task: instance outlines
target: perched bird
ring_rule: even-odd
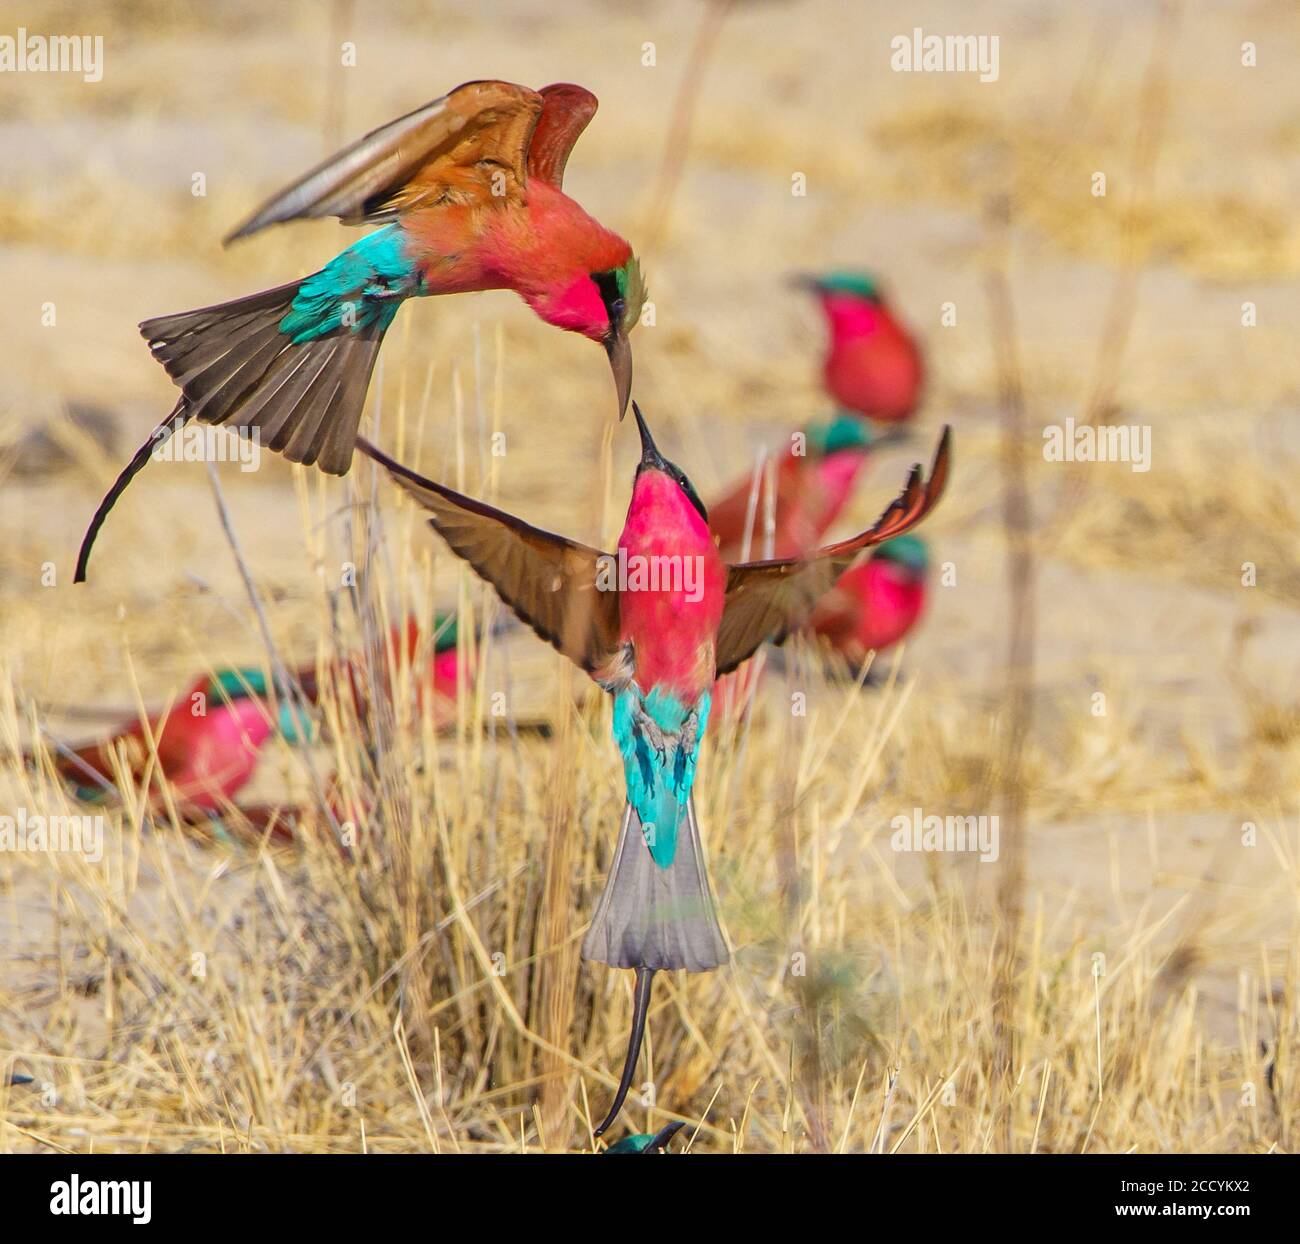
[[[892,314],[874,281],[868,275],[837,271],[821,277],[801,276],[795,282],[817,295],[828,323],[829,341],[823,370],[824,387],[843,410],[885,422],[900,422],[910,417],[917,407],[923,383],[923,361],[918,347],[904,326]]]
[[[178,811],[208,813],[219,809],[250,781],[256,767],[260,750],[277,726],[268,703],[266,675],[258,668],[222,670],[212,677],[203,676],[166,712],[122,722],[109,738],[54,757],[56,771],[75,791],[78,798],[98,801],[115,788],[118,757],[137,785],[150,773],[149,735],[155,739],[158,761],[152,772],[150,801],[155,810],[167,806],[159,778],[170,786]],[[289,705],[281,705],[282,718]]]
[[[858,416],[843,414],[814,423],[790,439],[789,448],[781,457],[775,473],[774,495],[769,501],[766,473],[760,476],[756,486],[752,476],[740,479],[727,495],[709,507],[709,525],[726,561],[766,553],[765,528],[770,513],[773,531],[772,556],[797,557],[818,546],[851,497],[874,448],[906,438],[909,434],[896,428],[880,434]],[[758,662],[718,679],[714,689],[714,729],[742,718],[751,701],[761,672]]]
[[[313,664],[297,670],[298,681],[310,703],[319,705],[322,680],[333,685],[335,695],[348,698],[362,737],[369,739],[375,727],[372,702],[376,696],[392,707],[394,719],[419,724],[427,707],[434,730],[442,733],[455,727],[457,702],[462,685],[468,694],[475,682],[473,662],[460,666],[457,619],[454,615],[435,615],[431,643],[427,646],[425,633],[413,617],[391,627],[373,669],[361,652],[330,661],[320,670]],[[350,792],[337,772],[326,783],[326,802],[336,822],[364,829],[370,825],[375,809],[374,793],[364,788]],[[404,664],[410,668],[410,699],[403,705],[398,698],[403,689],[401,670]],[[291,743],[299,742],[302,735],[290,729],[284,732]],[[428,654],[420,661],[422,648]]]
[[[816,605],[810,623],[812,629],[846,659],[852,669],[860,669],[871,651],[882,651],[905,637],[917,623],[926,605],[927,592],[928,550],[924,541],[914,535],[903,535],[879,545],[868,560],[848,571]]]
[[[709,506],[709,524],[725,559],[742,557],[747,537],[749,552],[761,551],[766,514],[772,513],[774,532],[773,557],[793,557],[815,548],[851,497],[874,448],[900,440],[908,434],[895,429],[881,434],[858,417],[842,415],[815,423],[790,438],[789,447],[781,455],[775,473],[775,497],[768,501],[766,476],[760,476],[756,489],[751,475],[741,479],[723,498]]]
[[[456,616],[435,614],[432,639],[422,664],[416,664],[426,643],[425,634],[414,617],[393,625],[379,654],[378,669],[373,680],[374,692],[390,699],[398,691],[402,664],[410,665],[412,700],[410,707],[417,721],[428,703],[435,728],[441,729],[452,724],[461,681]],[[349,693],[358,723],[370,723],[372,678],[362,654],[351,654],[341,659],[331,660],[320,671],[313,662],[296,670],[296,679],[309,703],[319,704],[322,678],[333,683],[337,689]],[[292,723],[283,723],[282,732],[291,744],[303,741]],[[465,689],[471,690],[475,682],[472,662],[464,670]]]
[[[640,1052],[653,976],[657,970],[711,971],[729,959],[707,876],[692,791],[715,678],[737,668],[765,641],[782,642],[864,549],[909,530],[933,508],[945,486],[949,461],[948,432],[944,431],[928,482],[916,466],[904,491],[870,530],[802,557],[725,565],[714,543],[704,506],[684,472],[661,455],[635,402],[642,451],[617,554],[608,554],[530,526],[519,519],[420,476],[360,439],[357,443],[430,513],[430,523],[516,614],[613,696],[613,734],[622,762],[627,799],[611,871],[582,948],[583,958],[636,971],[633,1024],[619,1090],[596,1136],[612,1125],[627,1093]]]
[[[627,242],[598,223],[561,190],[568,154],[598,108],[595,96],[577,85],[557,84],[538,91],[501,81],[473,81],[363,137],[269,200],[227,238],[227,243],[283,221],[338,216],[345,224],[383,224],[308,277],[237,301],[145,321],[140,331],[183,395],[124,469],[94,514],[80,549],[75,580],[83,582],[93,541],[109,510],[163,440],[189,420],[255,430],[266,447],[339,476],[350,467],[366,392],[384,334],[407,297],[497,289],[514,289],[545,322],[601,343],[613,370],[621,418],[631,392],[632,362],[628,333],[641,314],[645,292],[638,262]]]

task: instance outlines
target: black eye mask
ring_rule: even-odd
[[[619,288],[617,270],[609,270],[591,274],[591,278],[597,286],[608,317],[610,329],[617,328],[621,323],[626,306],[626,302]]]
[[[689,480],[684,473],[674,467],[675,475],[677,482],[702,519],[707,523],[708,517],[706,508]]]

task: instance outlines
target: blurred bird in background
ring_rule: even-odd
[[[927,601],[928,549],[922,538],[904,534],[877,547],[868,560],[848,571],[815,606],[809,626],[843,658],[856,677],[874,650],[877,654],[898,643],[910,633],[924,612]]]
[[[436,730],[453,728],[458,695],[474,689],[473,663],[460,667],[455,616],[436,614],[430,638],[413,618],[392,628],[381,651],[378,671],[373,674],[358,653],[327,661],[322,671],[313,663],[301,665],[291,680],[302,693],[302,704],[280,697],[278,709],[272,709],[268,675],[259,667],[230,668],[200,677],[169,710],[123,720],[101,741],[52,753],[55,771],[78,799],[98,803],[119,793],[119,776],[127,776],[136,788],[149,783],[151,809],[166,812],[165,782],[181,819],[200,822],[231,812],[234,799],[253,778],[261,751],[273,733],[296,745],[319,742],[323,734],[315,717],[303,710],[320,705],[323,682],[349,697],[350,708],[368,733],[376,694],[395,706],[403,664],[411,669],[409,719],[418,720],[428,706]],[[302,811],[287,805],[248,805],[236,810],[257,829],[275,821],[279,837],[288,838]],[[159,760],[152,766],[151,737]],[[35,765],[35,752],[28,752],[25,760]]]
[[[768,513],[773,517],[774,539],[771,557],[794,557],[815,547],[843,510],[863,476],[873,449],[902,440],[906,434],[896,429],[881,433],[859,418],[843,415],[817,422],[792,435],[775,469],[774,497],[769,498],[766,474],[759,472],[756,488],[753,477],[741,478],[726,495],[709,507],[709,524],[725,559],[738,559],[762,548],[763,529]]]
[[[860,272],[838,271],[819,276],[798,276],[793,283],[817,296],[828,325],[828,344],[823,370],[824,387],[838,408],[838,414],[791,437],[791,451],[783,456],[776,472],[775,498],[768,498],[766,477],[741,481],[711,509],[711,523],[725,557],[748,556],[751,549],[764,549],[769,523],[773,557],[796,557],[815,547],[852,499],[872,450],[902,439],[906,434],[895,427],[881,433],[872,422],[896,424],[909,420],[918,406],[923,384],[923,364],[920,349],[886,303],[875,280]],[[858,669],[865,658],[860,642],[850,636],[872,634],[868,617],[873,596],[880,597],[885,584],[864,566],[847,575],[835,602],[820,608],[828,629],[826,637]],[[752,702],[763,667],[757,662],[718,682],[714,692],[719,709],[714,725],[741,719]],[[878,603],[875,615],[892,613],[892,606]]]
[[[818,299],[828,327],[828,341],[823,367],[823,386],[841,410],[882,422],[894,423],[908,420],[919,406],[925,373],[921,353],[911,334],[894,315],[874,279],[862,273],[839,271],[820,276],[801,276],[794,278],[795,285],[812,293]]]
[[[159,812],[167,808],[166,783],[179,813],[206,815],[224,808],[252,778],[261,749],[278,725],[267,698],[267,679],[261,668],[228,669],[200,677],[178,701],[165,711],[121,722],[106,739],[80,748],[52,753],[56,772],[79,799],[95,803],[118,794],[119,773],[137,788],[148,786],[150,807]],[[27,753],[28,763],[35,763],[35,753]]]
[[[897,428],[880,432],[856,415],[843,414],[813,423],[792,437],[775,470],[774,494],[769,497],[767,472],[741,479],[710,511],[709,523],[725,560],[739,560],[768,553],[767,526],[770,518],[772,531],[771,556],[781,558],[797,557],[817,547],[850,500],[865,471],[873,450],[905,440],[909,434]],[[717,680],[714,690],[716,709],[714,728],[739,720],[751,704],[762,672],[762,662],[755,662]]]
[[[294,676],[309,703],[319,705],[323,686],[329,685],[346,698],[359,723],[370,728],[376,695],[396,708],[403,687],[401,671],[409,666],[411,699],[403,715],[403,720],[419,720],[428,706],[435,729],[442,730],[454,725],[457,699],[462,687],[468,693],[474,686],[474,662],[460,660],[456,615],[435,614],[431,636],[424,631],[414,617],[392,626],[380,650],[374,669],[361,652],[327,659],[319,669],[314,663],[301,666]],[[290,743],[307,742],[286,722],[284,735]]]

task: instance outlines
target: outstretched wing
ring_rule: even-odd
[[[528,88],[501,81],[475,81],[375,130],[321,164],[265,203],[226,239],[227,244],[277,222],[338,216],[346,225],[387,221],[414,208],[446,201],[511,203],[521,201],[526,183],[526,159],[532,134],[543,107],[542,95]]]
[[[607,590],[599,586],[600,560],[607,556],[594,549],[531,526],[506,513],[458,493],[416,473],[386,455],[361,437],[356,447],[387,469],[391,477],[430,514],[430,522],[453,550],[487,581],[518,617],[582,669],[591,674],[603,667],[619,649],[619,597],[614,583]]]
[[[717,638],[716,675],[728,673],[752,655],[763,642],[779,643],[805,622],[816,602],[830,589],[864,549],[900,535],[920,522],[935,507],[944,489],[950,468],[950,428],[944,428],[927,481],[919,465],[913,468],[905,488],[871,528],[850,539],[821,548],[803,558],[752,562],[729,566],[724,611]]]
[[[560,83],[542,88],[543,108],[528,148],[527,167],[528,176],[561,188],[565,168],[573,146],[597,111],[598,101],[595,95],[580,86]]]

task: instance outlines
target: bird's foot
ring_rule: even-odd
[[[666,762],[668,745],[667,738],[663,731],[651,717],[638,708],[636,724],[637,728],[655,752],[661,766]]]

